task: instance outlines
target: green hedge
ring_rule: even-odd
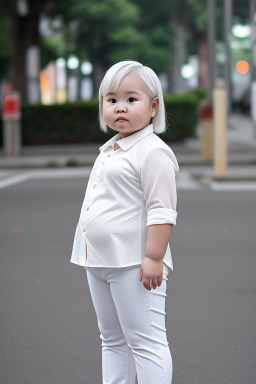
[[[208,95],[208,93],[207,88],[202,87],[198,87],[198,88],[193,89],[188,92],[188,94],[194,95],[200,103],[201,100],[203,100],[207,99]]]
[[[29,145],[78,143],[99,142],[104,142],[111,138],[116,132],[109,128],[107,134],[99,129],[98,116],[98,100],[95,99],[87,102],[78,102],[47,106],[39,104],[37,105],[22,104],[22,145]],[[198,103],[199,99],[196,94],[190,91],[186,93],[177,95],[166,95],[164,98],[166,108],[168,125],[165,133],[158,135],[165,141],[180,141],[187,137],[191,137],[195,136],[198,118]],[[1,138],[0,144],[2,145],[2,119],[0,124]]]
[[[165,107],[166,107],[167,121],[168,122],[167,129],[165,133],[160,135],[164,141],[177,141],[182,140],[187,137],[194,137],[196,133],[197,124],[198,120],[198,103],[197,99],[194,95],[187,93],[176,95],[169,95],[164,97]]]

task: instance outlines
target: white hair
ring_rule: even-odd
[[[156,114],[152,119],[155,134],[156,133],[161,133],[165,132],[166,128],[166,122],[165,109],[161,84],[159,78],[151,68],[145,66],[138,62],[134,61],[121,61],[109,68],[104,77],[101,83],[99,90],[99,117],[100,127],[102,131],[107,132],[107,127],[106,123],[103,118],[103,99],[110,90],[115,91],[118,87],[123,78],[130,72],[135,72],[142,81],[143,84],[147,93],[152,100],[157,96],[159,100],[159,105],[158,110]]]

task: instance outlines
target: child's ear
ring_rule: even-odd
[[[152,108],[151,117],[154,117],[156,114],[158,110],[159,104],[159,98],[157,97],[156,96],[153,100],[152,104]]]

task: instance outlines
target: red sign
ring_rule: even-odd
[[[199,114],[201,119],[213,119],[213,110],[212,103],[211,103],[208,101],[205,100],[201,102],[199,106]]]
[[[9,120],[13,121],[14,120],[19,120],[21,116],[20,109],[20,97],[19,92],[8,92],[3,95],[2,110],[2,116],[3,120],[9,121]]]

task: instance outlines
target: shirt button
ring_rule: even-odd
[[[86,229],[84,227],[83,232],[86,232]]]
[[[87,212],[89,209],[89,205],[87,208]]]
[[[110,157],[112,155],[110,154],[107,156]]]
[[[97,185],[96,183],[93,188],[94,189]]]
[[[104,163],[106,162],[102,162],[102,166]]]

